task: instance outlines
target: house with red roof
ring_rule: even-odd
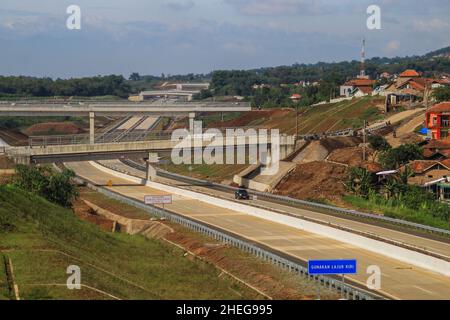
[[[296,93],[295,93],[289,98],[294,102],[298,102],[302,97],[300,94]]]
[[[399,75],[399,78],[417,78],[421,76],[416,70],[411,69],[407,69]]]
[[[374,80],[359,78],[361,79],[353,79],[348,81],[341,86],[340,87],[340,94],[341,96],[350,97],[359,97],[368,95],[372,94],[375,82]]]
[[[437,104],[431,108],[426,112],[426,125],[427,129],[431,132],[431,137],[432,139],[448,141],[450,144],[449,128],[450,130],[450,102],[444,102]]]
[[[413,175],[408,181],[410,184],[419,185],[423,186],[431,182],[436,181],[442,179],[450,178],[450,158],[445,160],[438,161],[428,160],[416,160],[411,162],[404,166],[399,170],[403,171],[407,167],[412,171]]]

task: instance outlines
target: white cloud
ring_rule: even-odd
[[[416,30],[423,31],[433,31],[446,29],[450,28],[450,22],[437,18],[432,18],[434,19],[426,20],[421,20],[415,21],[413,25]]]
[[[335,7],[332,5],[324,5],[324,1],[320,0],[311,1],[307,0],[225,0],[225,2],[237,8],[242,13],[247,15],[262,16],[268,16],[290,14],[309,14],[314,13],[316,14],[328,12],[331,7]]]
[[[391,54],[399,50],[400,46],[400,42],[397,40],[393,40],[389,42],[388,43],[385,47],[384,50],[386,53]]]

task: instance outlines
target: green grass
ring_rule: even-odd
[[[82,284],[88,285],[123,299],[251,299],[259,297],[252,291],[227,278],[220,277],[217,269],[200,261],[187,259],[184,255],[184,251],[163,242],[142,237],[108,233],[95,226],[80,220],[71,212],[12,186],[0,186],[0,242],[2,248],[13,262],[15,274],[21,297],[28,299],[110,299],[107,295],[85,288],[81,290],[70,290],[59,284],[65,284],[67,278],[66,269],[71,264],[78,265],[81,269]]]
[[[200,119],[203,123],[203,127],[206,128],[212,123],[220,122],[222,119],[222,114],[218,113],[212,113],[214,114],[210,114],[203,116],[199,117],[198,121]],[[227,112],[223,113],[223,121],[227,121],[234,120],[240,117],[245,113],[242,112]]]
[[[361,197],[352,195],[343,196],[343,200],[349,204],[362,210],[383,215],[394,218],[422,224],[434,227],[439,228],[450,230],[449,223],[419,211],[404,207],[392,206],[375,203]]]
[[[307,107],[306,111],[300,116],[300,134],[325,132],[326,131],[336,131],[345,129],[362,127],[364,120],[371,122],[381,119],[382,116],[375,104],[379,98],[375,97],[363,97],[332,104],[327,104],[311,107]]]
[[[209,165],[205,164],[197,165],[190,165],[180,164],[182,165],[167,164],[159,166],[164,170],[178,174],[186,175],[192,177],[203,179],[207,179],[213,181],[220,182],[224,180],[232,180],[235,174],[237,174],[242,171],[250,165],[235,165],[217,164]]]
[[[9,288],[7,279],[7,275],[5,261],[6,256],[0,254],[0,300],[6,300],[10,299],[9,292]]]

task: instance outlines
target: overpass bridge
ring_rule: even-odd
[[[139,99],[140,101],[144,101],[147,99],[157,97],[183,97],[187,99],[187,101],[192,101],[194,95],[200,92],[201,91],[185,90],[156,90],[152,91],[144,91],[139,94]]]
[[[173,149],[181,151],[183,149],[192,151],[196,148],[218,148],[225,152],[225,148],[231,148],[235,150],[235,156],[240,151],[239,147],[260,146],[267,145],[268,150],[272,148],[272,138],[270,134],[266,137],[261,137],[257,135],[248,135],[243,136],[237,135],[232,138],[223,136],[207,136],[207,134],[199,135],[196,134],[189,140],[190,144],[181,144],[181,140],[176,140],[172,139],[170,134],[166,133],[152,136],[150,140],[142,141],[133,141],[131,137],[129,141],[97,143],[93,144],[87,143],[79,143],[83,140],[77,140],[74,144],[69,141],[63,141],[67,144],[61,144],[20,147],[10,147],[5,149],[5,153],[17,163],[28,164],[32,163],[39,164],[59,162],[72,162],[98,160],[123,159],[132,155],[146,158],[153,153],[171,153]],[[279,158],[284,159],[295,150],[295,136],[279,135]]]
[[[205,103],[201,102],[181,103],[127,103],[122,101],[105,103],[90,103],[86,104],[82,102],[76,105],[60,103],[52,103],[35,101],[24,103],[19,101],[11,103],[0,103],[0,116],[38,117],[43,116],[47,117],[52,116],[62,116],[89,117],[90,121],[90,143],[95,144],[95,116],[109,116],[113,117],[140,116],[169,116],[167,117],[184,115],[189,116],[190,129],[193,130],[195,116],[199,113],[204,112],[242,112],[251,111],[251,107],[249,103]]]

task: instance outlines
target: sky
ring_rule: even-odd
[[[367,57],[384,56],[389,57],[422,54],[450,45],[450,1],[444,0],[202,0],[0,0],[0,75],[13,75],[42,76],[66,78],[110,74],[122,74],[126,76],[133,72],[147,75],[205,73],[220,69],[246,69],[303,63],[328,62],[359,59],[362,37],[367,40]],[[69,30],[65,24],[70,15],[66,12],[69,5],[78,5],[81,11],[81,30]],[[381,30],[368,30],[366,21],[369,16],[366,11],[371,4],[381,8]]]

